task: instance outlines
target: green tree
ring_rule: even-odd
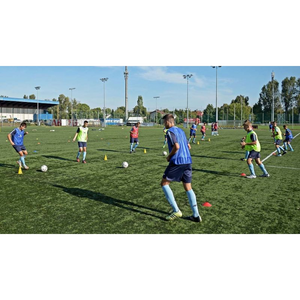
[[[296,77],[289,77],[291,78],[286,77],[282,82],[281,100],[286,112],[287,113],[292,107],[293,106],[295,107],[297,96],[297,82]]]
[[[25,95],[24,94],[23,99],[28,99],[28,97],[29,96]]]
[[[281,109],[280,98],[279,87],[279,83],[275,79],[272,83],[272,81],[268,82],[268,84],[262,87],[262,88],[259,99],[261,102],[263,106],[263,111],[269,114],[272,110],[273,92],[273,87],[274,89],[274,111],[276,112]]]
[[[133,112],[137,115],[142,116],[146,116],[147,114],[147,110],[143,105],[143,100],[142,96],[138,96],[137,105],[134,107]]]
[[[34,94],[30,94],[32,95],[29,95],[29,99],[36,99],[36,96]]]

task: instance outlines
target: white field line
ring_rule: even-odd
[[[296,170],[300,170],[300,168],[287,167],[273,166],[268,165],[267,167],[269,168],[270,167],[282,169],[287,169]]]
[[[273,154],[277,152],[277,150],[273,151],[272,153],[262,160],[263,163],[265,161],[272,156]],[[299,133],[295,136],[294,137],[293,139],[295,139],[300,133]]]

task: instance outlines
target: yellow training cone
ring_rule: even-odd
[[[19,167],[18,174],[24,174],[22,173],[22,169],[23,168]]]
[[[147,153],[146,150],[147,149],[144,149],[144,153]]]
[[[198,146],[200,144],[198,140],[197,142]]]
[[[208,140],[210,143],[210,138]]]
[[[105,154],[104,159],[105,160],[107,160],[107,156]]]

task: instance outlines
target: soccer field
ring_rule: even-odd
[[[26,159],[29,170],[23,170],[23,174],[18,174],[17,154],[7,140],[7,133],[13,129],[4,127],[0,133],[0,146],[1,150],[0,167],[1,184],[0,189],[0,233],[24,233],[55,234],[59,233],[120,234],[168,234],[273,233],[300,233],[300,196],[299,180],[300,162],[299,158],[300,135],[293,140],[292,144],[295,150],[281,157],[270,156],[264,163],[271,178],[244,179],[240,173],[250,174],[246,163],[239,160],[245,155],[239,144],[246,131],[241,129],[233,130],[225,129],[219,131],[220,135],[213,138],[208,130],[207,141],[201,141],[198,134],[199,145],[193,143],[191,151],[193,162],[193,189],[196,194],[200,213],[203,219],[202,223],[194,223],[183,218],[192,213],[181,183],[172,183],[171,187],[184,217],[171,222],[164,220],[171,209],[160,186],[162,175],[168,163],[162,155],[164,138],[162,128],[140,127],[140,145],[134,154],[129,154],[129,135],[130,127],[108,127],[104,130],[90,128],[87,149],[87,164],[77,163],[75,159],[78,150],[77,143],[71,142],[77,128],[51,127],[37,127],[29,126],[26,130],[30,133],[23,140],[29,154]],[[268,157],[274,150],[271,134],[267,129],[257,129],[257,133],[262,146],[261,159]],[[43,164],[48,165],[48,170],[45,174],[39,170]],[[129,165],[128,169],[122,168],[122,161],[127,161]],[[202,207],[203,202],[209,202],[212,207]],[[260,176],[261,170],[255,165],[256,174]],[[294,137],[300,132],[293,129]]]

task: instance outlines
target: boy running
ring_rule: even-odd
[[[130,154],[135,153],[135,149],[138,147],[139,143],[138,137],[139,133],[139,130],[140,122],[139,122],[135,124],[132,128],[130,132]],[[136,143],[134,147],[133,144],[135,143]]]
[[[206,124],[205,121],[201,127],[202,139],[200,140],[204,140],[206,135]]]
[[[28,153],[23,143],[24,136],[28,134],[29,133],[24,131],[27,126],[26,122],[22,122],[18,128],[16,128],[11,132],[7,135],[7,137],[9,141],[17,153],[19,154],[20,158],[17,162],[22,169],[22,164],[24,168],[24,169],[28,170],[30,168],[26,165],[25,160],[25,158]]]
[[[274,126],[274,131],[272,137],[274,137],[274,143],[278,153],[277,156],[281,156],[281,154],[280,150],[284,151],[282,155],[286,154],[286,153],[285,149],[281,146],[280,145],[282,141],[282,134],[280,128],[278,127],[276,122],[275,121],[273,122]]]
[[[190,128],[190,137],[188,141],[190,144],[190,142],[193,136],[193,141],[191,142],[195,143],[196,134],[197,128],[197,121],[195,121],[195,125],[194,123]]]
[[[287,125],[283,125],[284,131],[285,129],[285,135],[284,133],[285,139],[283,142],[284,148],[287,152],[287,144],[292,152],[293,151],[294,151],[293,147],[291,146],[291,142],[293,138],[293,137],[292,133],[290,129],[289,130]]]
[[[183,186],[186,192],[193,214],[188,219],[195,222],[201,222],[202,220],[200,215],[199,215],[196,197],[191,185],[192,177],[192,159],[189,151],[191,147],[187,140],[187,139],[183,130],[175,126],[174,118],[172,114],[168,114],[163,117],[165,127],[168,129],[167,135],[169,151],[169,155],[166,158],[169,164],[164,173],[161,183],[162,188],[166,198],[173,210],[173,212],[165,218],[169,221],[182,217],[182,213],[178,207],[172,191],[169,185],[172,181],[183,182]]]
[[[83,158],[82,163],[86,164],[86,153],[88,137],[88,121],[84,121],[84,125],[79,127],[78,128],[73,140],[74,143],[76,139],[77,138],[79,150],[75,161],[80,162],[79,158],[82,151],[83,153]]]
[[[259,176],[261,177],[270,177],[270,176],[264,166],[260,159],[260,154],[261,148],[257,135],[253,130],[251,122],[245,122],[243,126],[244,126],[245,131],[247,131],[246,141],[241,142],[241,146],[243,147],[244,146],[246,151],[249,151],[249,156],[248,154],[247,162],[251,175],[245,177],[251,179],[257,178],[256,177],[253,164],[252,165],[252,160],[255,159],[255,161],[260,168],[263,172],[263,175]]]

